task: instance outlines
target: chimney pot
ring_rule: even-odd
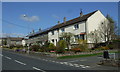
[[[40,31],[42,31],[40,27],[39,30]]]
[[[80,15],[81,18],[83,16],[83,12],[81,10]]]
[[[58,24],[60,24],[60,21],[58,21]]]
[[[64,23],[66,23],[66,17],[64,17]]]
[[[32,32],[34,33],[34,29]]]

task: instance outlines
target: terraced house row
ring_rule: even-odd
[[[57,42],[63,38],[60,37],[61,33],[66,32],[70,32],[74,34],[73,38],[72,36],[73,39],[72,44],[75,44],[76,42],[75,40],[76,38],[79,39],[87,40],[87,43],[91,43],[91,42],[88,37],[87,35],[92,31],[97,30],[99,25],[106,20],[107,20],[105,16],[104,16],[100,10],[97,10],[95,11],[84,15],[82,11],[80,12],[80,16],[76,18],[66,21],[66,17],[64,17],[63,21],[61,24],[58,20],[58,24],[48,29],[44,30],[40,30],[37,32],[33,32],[33,33],[28,35],[29,39],[29,41],[28,42],[32,44],[33,43],[40,43],[42,45],[46,42],[44,41],[48,41],[54,44],[55,46]]]

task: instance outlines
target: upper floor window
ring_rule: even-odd
[[[79,29],[79,24],[75,24],[77,25],[74,25],[74,29]]]
[[[63,32],[65,32],[65,29],[63,28],[60,30]]]
[[[52,31],[52,35],[54,35],[54,31]]]

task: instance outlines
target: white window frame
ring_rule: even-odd
[[[75,30],[79,29],[79,24],[75,24],[74,27]]]

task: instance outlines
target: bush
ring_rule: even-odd
[[[48,49],[49,47],[49,51],[52,51],[50,50],[55,51],[56,50],[56,46],[52,43],[50,43]]]
[[[40,46],[38,45],[32,45],[30,48],[31,51],[38,51],[40,48]]]
[[[88,48],[87,41],[82,39],[78,39],[78,45],[79,43],[78,48],[82,49],[80,50],[82,51],[88,51]]]
[[[21,45],[16,45],[15,47],[19,48],[23,48],[23,46]]]
[[[64,53],[65,51],[66,46],[67,48],[66,42],[64,40],[60,40],[57,44],[56,54],[57,53]]]
[[[76,53],[76,52],[80,52],[83,51],[79,48],[73,48],[70,50]]]
[[[110,49],[106,46],[100,47],[104,50],[106,50]]]
[[[107,45],[108,48],[113,49],[114,48],[113,44],[111,44]]]
[[[103,47],[95,48],[95,50],[106,50],[110,49],[106,46],[101,46]]]
[[[11,49],[15,47],[16,46],[12,45],[9,47]]]

